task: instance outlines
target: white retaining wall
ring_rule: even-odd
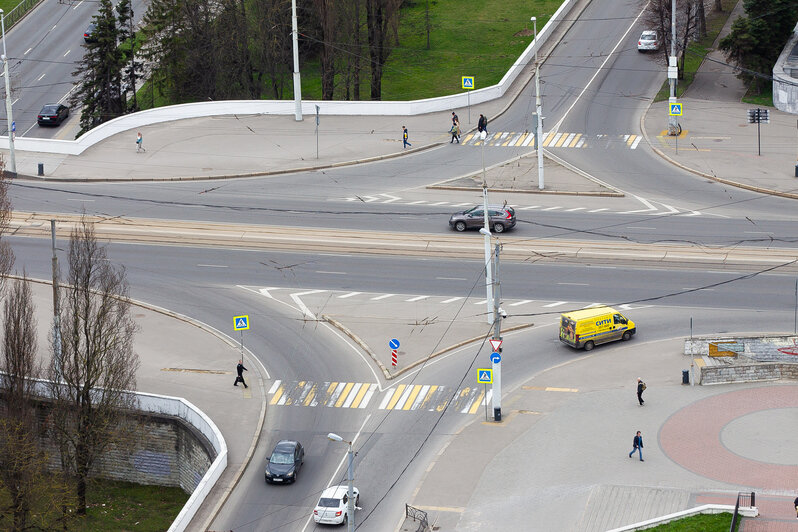
[[[19,137],[15,138],[15,150],[66,155],[78,155],[91,146],[116,134],[149,125],[188,118],[230,115],[292,115],[295,111],[294,100],[232,100],[226,101],[203,102],[175,105],[152,109],[122,116],[100,125],[73,141]],[[536,44],[533,40],[511,67],[497,85],[453,95],[410,101],[320,101],[302,100],[302,115],[315,115],[315,105],[320,106],[319,115],[412,116],[464,107],[469,103],[475,105],[494,100],[503,96],[527,65],[533,62]],[[537,43],[543,45],[577,0],[564,0],[561,6],[537,35]],[[9,150],[8,136],[0,136],[0,149]]]

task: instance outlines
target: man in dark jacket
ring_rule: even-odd
[[[487,118],[482,114],[480,114],[480,117],[478,121],[478,129],[479,133],[484,131],[487,135]]]
[[[642,457],[643,440],[642,438],[641,431],[637,431],[636,435],[634,436],[633,443],[633,448],[629,455],[630,459],[636,450],[638,451],[640,461],[644,461]]]
[[[244,380],[243,375],[243,371],[249,371],[243,365],[242,360],[239,360],[236,370],[237,370],[237,376],[234,383],[234,386],[237,386],[240,381],[247,389],[248,387]]]
[[[645,389],[646,389],[646,385],[645,384],[640,377],[638,377],[637,382],[637,396],[640,406],[644,405],[644,401],[642,398],[642,394]]]

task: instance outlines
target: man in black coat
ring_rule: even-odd
[[[243,371],[249,371],[243,365],[242,360],[239,360],[236,370],[237,370],[237,376],[234,383],[234,386],[237,386],[240,381],[243,384],[245,388],[249,388],[248,387],[244,380],[243,375]]]
[[[644,401],[642,398],[642,394],[645,389],[646,389],[646,385],[645,384],[640,377],[638,377],[637,382],[637,396],[640,406],[644,405]]]

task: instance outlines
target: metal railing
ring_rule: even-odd
[[[406,517],[414,520],[420,522],[416,532],[427,532],[431,530],[428,520],[427,513],[420,509],[414,507],[406,503]]]
[[[4,23],[7,31],[9,29],[42,0],[22,0],[21,2],[4,16]]]
[[[740,518],[739,511],[740,507],[746,507],[750,508],[755,506],[755,492],[746,493],[738,492],[736,503],[730,528],[730,532],[735,532],[737,526],[741,519]]]

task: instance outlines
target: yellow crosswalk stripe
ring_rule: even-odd
[[[391,399],[386,407],[387,410],[392,410],[403,393],[407,385],[402,384],[398,386],[393,395]]]
[[[314,397],[318,388],[318,383],[314,383],[308,394],[303,402],[303,406],[309,406],[313,400]]]
[[[351,390],[355,383],[347,383],[344,388],[335,404],[335,407],[339,407],[344,403],[349,392]]]
[[[481,390],[478,397],[474,402],[472,406],[469,411],[469,414],[475,414],[481,405],[482,404],[485,393],[484,389],[482,390]]]
[[[416,397],[421,390],[422,386],[420,385],[414,385],[413,390],[403,406],[403,410],[409,410],[411,406],[412,406],[414,402]]]
[[[439,387],[436,385],[431,386],[422,402],[419,406],[418,410],[426,410],[428,405],[431,401],[435,395],[435,393]]]
[[[575,147],[579,141],[583,134],[579,133],[575,135],[574,138],[568,147]]]
[[[271,400],[269,404],[271,405],[275,405],[280,399],[282,395],[285,391],[285,386],[286,385],[282,384],[281,385],[275,393]]]
[[[357,395],[351,405],[351,408],[358,408],[363,398],[370,387],[369,383],[364,383],[361,387]]]

